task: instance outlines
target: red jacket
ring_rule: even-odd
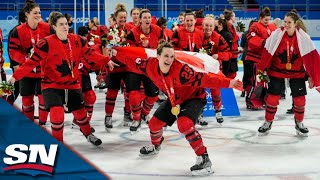
[[[261,65],[260,65],[259,69],[263,70],[267,69],[267,72],[269,76],[271,76],[281,78],[304,78],[305,76],[305,70],[298,45],[296,33],[291,37],[289,37],[287,33],[284,33],[284,34],[280,43],[277,49],[272,58],[265,60],[261,61]],[[288,51],[287,42],[289,46],[289,52],[291,68],[290,70],[286,69],[286,64],[288,63],[287,52]],[[265,49],[264,50],[263,54],[267,53]]]
[[[27,56],[31,56],[31,50],[39,40],[49,35],[50,35],[50,27],[48,23],[42,22],[40,22],[35,30],[33,30],[25,23],[22,24],[16,27],[13,31],[10,37],[9,46],[9,55],[12,60],[20,64],[20,65],[26,62]],[[40,70],[40,66],[36,67],[36,72],[31,69],[29,72],[30,73],[26,75],[26,77],[35,78],[39,78],[41,77]]]
[[[233,38],[231,51],[232,55],[232,58],[238,58],[238,52],[239,54],[238,49],[239,45],[238,44],[239,36],[237,35],[235,27],[229,22],[227,22],[227,26],[230,33],[231,33]]]
[[[216,60],[223,61],[229,61],[232,55],[232,54],[228,45],[224,38],[219,34],[217,32],[213,31],[212,35],[209,37],[204,39],[203,49],[208,49],[208,46],[210,46],[210,41],[213,42],[212,48],[211,49],[211,53],[208,55],[218,54],[218,59]]]
[[[189,32],[185,27],[181,27],[174,32],[172,36],[172,42],[174,45],[176,50],[182,50],[186,51],[199,52],[199,49],[203,46],[204,32],[198,29],[196,27],[193,32]]]
[[[163,81],[163,76],[165,79],[165,81],[168,86],[173,85],[175,97],[175,103],[180,104],[190,99],[199,98],[204,99],[206,96],[205,88],[228,88],[231,81],[227,78],[210,73],[197,72],[190,67],[186,64],[183,64],[177,61],[174,61],[169,71],[166,75],[162,75],[162,73],[159,68],[159,62],[157,58],[152,58],[141,60],[140,58],[134,57],[122,52],[118,52],[116,57],[123,63],[127,65],[131,70],[137,73],[141,73],[145,75],[150,78],[157,87],[168,95],[165,87]]]
[[[42,89],[52,88],[57,89],[80,89],[79,76],[79,69],[78,69],[81,58],[84,57],[90,62],[94,62],[101,65],[105,64],[111,59],[102,55],[87,46],[86,40],[77,35],[73,34],[69,34],[68,37],[70,44],[66,41],[62,41],[55,35],[51,35],[39,41],[36,46],[33,55],[29,58],[26,61],[12,76],[17,80],[19,80],[27,75],[29,71],[35,67],[40,64],[41,65],[42,85],[41,84]],[[72,53],[70,50],[71,47]],[[71,69],[73,69],[71,73]]]
[[[252,24],[247,34],[248,49],[247,50],[246,59],[244,60],[250,60],[255,62],[258,63],[261,61],[261,56],[263,48],[264,48],[265,40],[271,35],[272,31],[276,30],[276,28],[274,24],[273,23],[268,25],[269,26],[264,26],[262,23],[256,22]]]
[[[127,42],[131,45],[129,46],[143,47],[142,44],[142,40],[141,42],[140,36],[143,35],[147,38],[149,39],[149,45],[146,47],[144,48],[149,48],[156,49],[158,45],[158,41],[163,38],[163,33],[161,29],[161,28],[156,25],[151,24],[150,27],[150,33],[148,34],[144,34],[141,29],[141,26],[136,26],[132,29],[131,30],[127,36]]]

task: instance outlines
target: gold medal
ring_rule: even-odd
[[[171,112],[173,115],[177,116],[180,112],[180,110],[178,106],[174,106],[176,107],[172,107]]]
[[[286,69],[289,70],[291,70],[292,67],[291,63],[287,63],[286,65]]]

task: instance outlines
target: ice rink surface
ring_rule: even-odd
[[[291,108],[291,102],[290,89],[287,89],[286,98],[280,102],[273,126],[268,136],[258,136],[257,128],[264,122],[264,110],[256,111],[246,110],[245,99],[240,96],[240,91],[234,91],[241,114],[239,117],[224,117],[224,122],[221,127],[213,117],[205,117],[210,125],[199,129],[213,165],[214,174],[206,177],[200,177],[196,179],[247,180],[265,179],[272,180],[303,180],[320,179],[320,94],[315,90],[308,89],[307,101],[304,125],[310,129],[308,138],[297,137],[295,129],[293,115],[286,114],[286,109]],[[103,141],[101,148],[94,147],[88,143],[79,130],[71,127],[72,118],[71,114],[66,114],[64,133],[64,141],[113,179],[137,179],[141,180],[148,179],[156,180],[161,179],[176,180],[194,179],[189,169],[196,163],[196,155],[183,136],[179,132],[175,124],[164,131],[164,140],[161,151],[155,156],[139,157],[139,151],[142,146],[150,144],[149,129],[145,123],[138,134],[131,135],[128,127],[122,127],[124,102],[123,95],[119,92],[115,110],[113,115],[114,127],[110,133],[104,129],[104,117],[105,91],[96,90],[97,99],[91,124],[97,130],[94,134]],[[242,80],[242,72],[238,72],[238,78]],[[21,105],[20,96],[16,104]],[[153,112],[159,105],[154,105]],[[95,83],[94,76],[92,76],[93,83]]]

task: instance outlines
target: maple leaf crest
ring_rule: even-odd
[[[66,75],[71,74],[71,71],[68,64],[67,60],[64,60],[63,58],[62,63],[63,64],[57,65],[56,66],[56,70],[61,73],[61,77],[68,76]],[[75,67],[75,63],[73,61],[73,67]]]

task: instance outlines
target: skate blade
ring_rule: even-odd
[[[269,131],[263,133],[259,132],[258,136],[267,136],[269,133]]]
[[[140,130],[140,128],[139,128],[135,131],[130,131],[131,135],[136,135]]]
[[[139,153],[139,156],[142,157],[152,157],[158,154],[160,152],[153,152],[149,154],[143,154]]]
[[[105,127],[105,130],[109,133],[111,133],[112,128],[109,128]]]
[[[296,131],[297,136],[302,137],[308,137],[308,133],[303,133],[297,130]]]
[[[207,167],[207,168],[200,170],[191,171],[193,177],[194,176],[207,176],[213,173],[214,173],[214,172],[211,167]]]

